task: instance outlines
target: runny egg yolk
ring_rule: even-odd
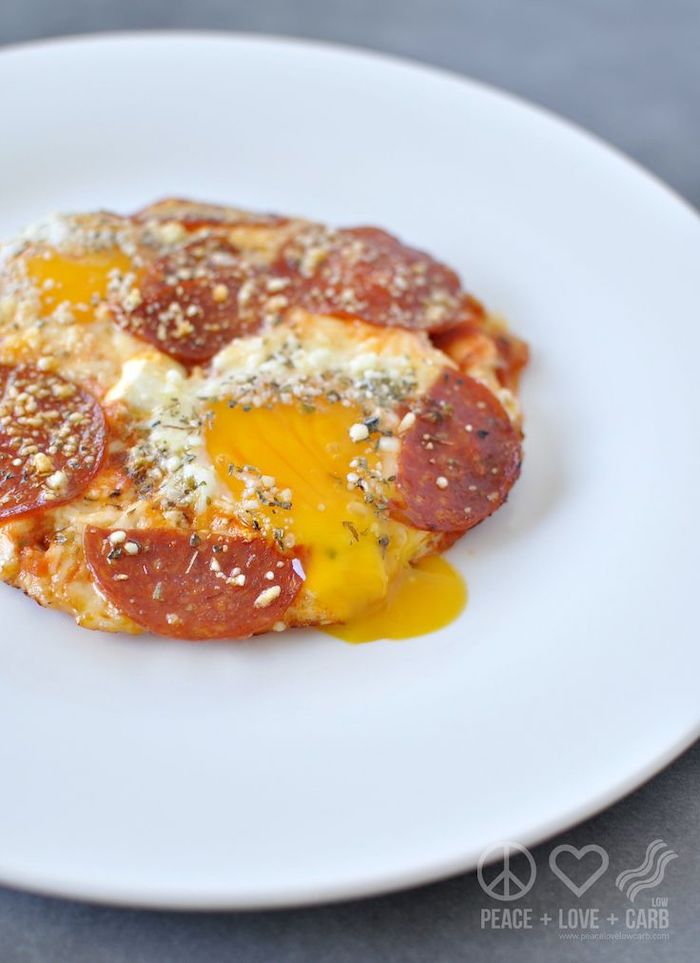
[[[325,631],[336,637],[352,643],[361,643],[384,639],[401,639],[426,634],[443,627],[453,621],[465,607],[467,599],[466,586],[460,574],[442,556],[427,556],[404,568],[395,578],[385,599],[369,608],[367,612],[343,624],[328,627]]]
[[[351,461],[364,457],[370,470],[382,468],[373,437],[355,443],[350,436],[350,426],[363,421],[358,407],[324,403],[307,410],[297,403],[247,409],[224,402],[214,404],[206,431],[207,450],[220,478],[245,506],[252,501],[239,470],[254,465],[256,484],[251,513],[265,534],[301,548],[306,576],[305,589],[315,600],[314,610],[329,623],[347,623],[330,631],[350,641],[414,636],[442,626],[458,614],[464,603],[464,588],[457,573],[450,582],[445,560],[433,559],[412,567],[409,561],[419,554],[427,534],[390,519],[385,507],[394,486],[388,478],[371,499],[353,480]]]
[[[49,314],[64,302],[68,302],[76,317],[81,320],[89,320],[93,317],[95,303],[106,299],[111,272],[125,273],[131,269],[131,260],[116,248],[103,251],[86,253],[80,256],[67,256],[51,250],[29,258],[26,265],[27,275],[38,287],[42,313]]]

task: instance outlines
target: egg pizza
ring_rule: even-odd
[[[0,578],[45,606],[66,612],[86,628],[136,634],[147,632],[184,640],[238,639],[299,626],[322,626],[350,641],[421,634],[452,619],[464,604],[464,586],[439,554],[503,505],[521,470],[522,436],[517,380],[527,361],[527,347],[465,291],[452,269],[377,227],[331,228],[309,221],[169,198],[126,217],[107,212],[52,217],[0,247]]]

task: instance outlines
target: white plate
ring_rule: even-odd
[[[82,39],[9,49],[0,56],[2,152],[0,230],[5,236],[49,211],[111,207],[125,212],[170,192],[305,215],[343,224],[378,223],[457,266],[469,286],[532,343],[533,363],[524,383],[528,447],[524,473],[506,508],[471,534],[451,554],[470,582],[471,601],[462,619],[444,631],[411,641],[352,647],[313,631],[245,642],[194,646],[92,634],[0,587],[0,878],[15,885],[109,901],[180,907],[275,906],[377,892],[467,869],[493,840],[536,841],[611,802],[672,759],[699,731],[697,616],[698,532],[697,360],[700,355],[700,222],[689,208],[625,159],[578,131],[505,95],[433,70],[343,49],[264,38],[181,34]]]

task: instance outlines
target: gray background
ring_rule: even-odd
[[[700,744],[624,802],[534,851],[539,875],[533,890],[515,906],[532,906],[535,920],[546,912],[555,919],[530,931],[482,930],[480,910],[498,905],[483,894],[474,874],[393,896],[321,908],[268,913],[222,914],[176,914],[107,909],[0,889],[0,963],[217,963],[221,961],[353,961],[374,961],[545,960],[700,960],[700,802]],[[491,82],[554,109],[614,143],[671,184],[696,206],[700,205],[700,0],[355,0],[229,0],[0,0],[0,44],[89,31],[148,28],[204,28],[267,32],[333,40],[409,56]],[[667,898],[670,924],[666,942],[623,940],[565,942],[556,926],[558,908],[601,907],[601,919],[613,913],[621,918],[631,905],[613,884],[618,871],[639,865],[649,842],[661,836],[678,854],[659,888],[637,898],[638,905],[647,908],[654,895]],[[610,855],[610,871],[579,900],[551,875],[547,863],[551,848],[561,843],[602,845]],[[602,930],[613,934],[622,925],[602,922]],[[564,867],[577,876],[573,860]]]

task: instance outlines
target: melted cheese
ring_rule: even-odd
[[[212,371],[223,380],[238,381],[256,374],[265,378],[285,382],[318,376],[321,372],[340,371],[357,382],[370,386],[380,380],[413,382],[417,393],[422,393],[430,387],[438,371],[449,362],[444,355],[433,348],[425,333],[395,328],[383,328],[357,320],[344,320],[328,316],[312,314],[297,308],[287,320],[258,335],[234,340],[212,360]]]
[[[153,349],[143,351],[123,364],[120,377],[107,394],[106,398],[107,404],[122,400],[137,410],[154,412],[160,407],[167,405],[172,399],[182,397],[187,391],[185,369],[167,356]]]

